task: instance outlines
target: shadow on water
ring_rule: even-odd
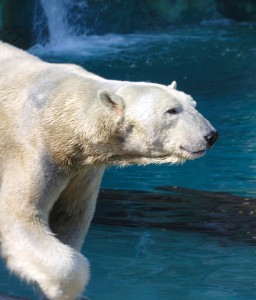
[[[228,193],[199,191],[177,187],[165,186],[155,188],[155,192],[130,191],[120,190],[111,190],[105,189],[100,192],[98,207],[94,219],[94,223],[106,225],[117,226],[152,228],[165,229],[179,231],[198,232],[217,235],[231,239],[239,242],[256,243],[256,221],[255,217],[256,211],[256,199],[252,198],[236,196]]]

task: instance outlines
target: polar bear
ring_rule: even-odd
[[[200,157],[215,143],[218,134],[209,122],[195,109],[196,103],[191,96],[177,90],[175,81],[169,86],[152,83],[107,80],[89,72],[76,65],[48,63],[8,44],[0,43],[0,226],[1,252],[10,270],[22,278],[38,285],[45,297],[51,300],[78,300],[89,279],[89,264],[86,258],[79,252],[93,216],[101,179],[107,165],[123,166],[133,164],[144,165],[154,163],[179,163]]]

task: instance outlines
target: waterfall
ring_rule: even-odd
[[[40,0],[43,9],[47,19],[47,23],[49,32],[49,39],[50,43],[58,46],[59,45],[65,41],[70,40],[71,37],[72,39],[72,33],[70,32],[69,31],[64,1],[56,0]]]
[[[134,39],[132,37],[130,43],[124,36],[115,34],[95,35],[93,29],[94,28],[88,29],[87,24],[87,19],[89,8],[86,0],[37,0],[34,21],[34,30],[36,37],[36,43],[29,51],[34,54],[39,55],[49,55],[53,56],[57,55],[92,56],[100,56],[109,53],[116,53],[122,48],[134,43]]]
[[[31,49],[33,50],[39,50],[46,47],[50,51],[58,51],[71,49],[80,45],[82,41],[86,38],[87,31],[85,19],[85,14],[87,6],[86,0],[81,1],[75,0],[38,0],[37,7],[35,14],[34,29],[35,35],[36,33],[37,45]]]
[[[140,37],[132,35],[114,34],[109,33],[101,35],[96,35],[93,27],[98,21],[97,17],[92,21],[92,8],[88,6],[86,0],[36,0],[36,5],[34,21],[34,30],[36,37],[36,44],[29,51],[38,55],[57,55],[62,54],[85,56],[96,56],[104,55],[107,53],[118,53],[119,51],[137,43]],[[105,10],[108,4],[102,6],[102,10]]]

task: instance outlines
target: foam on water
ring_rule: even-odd
[[[46,55],[49,56],[63,56],[67,55],[76,56],[93,56],[102,55],[110,53],[117,53],[124,42],[124,38],[122,36],[109,34],[101,37],[97,36],[93,36],[87,37],[88,36],[80,37],[68,37],[61,43],[56,43],[50,42],[44,45],[38,44],[34,45],[29,51],[34,54],[42,56]]]

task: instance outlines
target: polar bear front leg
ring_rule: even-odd
[[[71,180],[54,205],[50,215],[49,221],[50,227],[58,239],[59,239],[64,243],[79,251],[83,243],[93,217],[101,181],[105,167],[91,167],[79,172],[76,176],[74,176]]]
[[[10,270],[26,280],[37,284],[49,300],[76,300],[82,292],[89,279],[89,264],[86,258],[69,246],[64,244],[54,236],[48,226],[48,210],[52,205],[54,201],[53,197],[60,194],[68,183],[68,179],[60,175],[55,172],[53,166],[47,167],[41,165],[41,170],[36,162],[27,164],[19,165],[17,161],[16,164],[11,164],[2,175],[0,195],[0,226],[1,248],[2,254]],[[41,178],[37,174],[46,174],[47,176]]]

